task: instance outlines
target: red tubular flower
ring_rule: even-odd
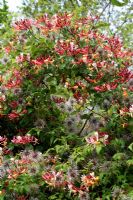
[[[40,66],[44,64],[49,65],[47,64],[52,64],[53,62],[52,58],[49,56],[47,57],[39,57],[36,59],[31,61],[32,64],[35,65]]]
[[[2,95],[0,98],[0,102],[2,102],[6,101],[6,99],[5,95]]]
[[[123,107],[123,108],[119,110],[121,116],[122,116],[126,115],[129,111],[130,110],[126,107]]]
[[[48,172],[46,172],[46,173],[42,175],[42,177],[46,182],[49,181],[54,178],[54,175],[52,173]]]
[[[13,152],[9,149],[5,148],[3,150],[3,154],[6,155],[8,155],[12,153]]]
[[[8,55],[11,51],[11,46],[6,46],[5,49],[5,51]]]
[[[12,101],[10,104],[11,108],[15,109],[18,105],[19,105],[17,101]]]
[[[64,179],[63,173],[61,172],[51,171],[53,172],[47,172],[43,175],[42,176],[42,177],[48,185],[56,187],[64,187],[67,183]]]
[[[30,61],[30,55],[24,55],[22,54],[18,56],[17,55],[16,60],[19,64],[20,63],[27,61]]]
[[[5,146],[6,146],[7,142],[7,139],[4,135],[4,137],[0,136],[0,145]]]
[[[75,92],[73,96],[74,96],[74,98],[78,101],[82,99],[82,95],[81,95],[80,91],[76,91],[78,92]]]
[[[12,113],[8,114],[8,117],[10,120],[14,120],[19,118],[20,116],[20,114],[19,114],[14,111]]]
[[[85,77],[85,80],[90,83],[96,83],[96,80],[94,79],[89,78],[91,77]]]
[[[18,196],[17,195],[16,200],[27,200],[28,198],[28,194],[27,196],[21,195],[23,196]]]
[[[104,132],[95,132],[94,135],[93,135],[89,137],[87,137],[85,138],[87,143],[93,145],[99,145],[101,141],[104,145],[105,145],[109,143],[108,138],[108,136],[109,138],[108,133]]]
[[[32,28],[32,24],[33,24],[32,20],[28,19],[24,19],[26,20],[20,20],[22,21],[15,22],[14,27],[15,29],[19,31],[20,30],[27,30]]]
[[[99,92],[103,92],[116,89],[118,85],[117,83],[113,82],[105,84],[99,86],[95,86],[94,89],[94,90]]]
[[[75,85],[76,85],[81,88],[83,89],[87,86],[81,81],[77,81]]]
[[[95,177],[94,174],[94,172],[91,173],[87,175],[83,175],[81,179],[84,185],[87,187],[93,186],[93,185],[98,183],[99,179],[99,177]]]
[[[14,136],[12,140],[11,139],[12,143],[17,144],[24,144],[22,145],[32,143],[36,144],[38,141],[38,139],[33,136],[27,135],[23,136]]]
[[[127,82],[132,78],[133,78],[133,73],[130,71],[125,67],[126,68],[122,69],[118,75],[120,76],[120,80],[118,80],[122,83]]]
[[[5,87],[8,89],[12,89],[13,87],[13,89],[17,87],[21,87],[20,86],[22,82],[22,73],[21,75],[20,71],[14,69],[14,71],[11,77],[8,81],[6,85],[5,83]]]
[[[68,187],[71,192],[76,193],[78,193],[82,190],[78,187],[76,187],[73,183],[68,183]]]
[[[72,15],[67,13],[62,14],[64,15],[54,15],[51,20],[52,20],[53,24],[55,21],[55,27],[60,28],[62,28],[66,26],[69,26],[71,22],[71,19]]]
[[[61,97],[52,97],[52,100],[56,103],[61,104],[59,103],[64,103],[65,101],[65,99]]]
[[[102,85],[100,86],[96,86],[95,85],[94,90],[98,92],[102,92],[106,91],[105,87]]]
[[[48,30],[52,30],[52,29],[54,30],[62,28],[66,26],[69,26],[71,22],[71,19],[72,15],[67,13],[65,13],[61,15],[59,14],[57,15],[56,13],[53,17],[52,15],[52,18],[49,18],[47,14],[46,14],[42,17],[37,20],[37,23],[44,23],[44,26],[40,28],[48,28]],[[38,27],[38,24],[37,25]]]

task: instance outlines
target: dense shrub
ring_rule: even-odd
[[[78,18],[68,13],[53,15],[52,17],[45,15],[37,19],[29,19],[21,20],[13,24],[12,34],[10,34],[10,38],[2,43],[3,48],[0,61],[1,68],[0,109],[0,124],[1,134],[0,138],[1,150],[1,164],[0,168],[1,186],[1,199],[73,199],[87,200],[92,199],[133,199],[133,193],[132,173],[133,167],[133,143],[132,125],[133,105],[131,104],[133,85],[133,75],[130,69],[132,52],[128,49],[124,48],[121,40],[117,37],[104,35],[97,30],[95,26],[99,17],[94,17]]]

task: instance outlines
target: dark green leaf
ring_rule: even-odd
[[[126,6],[124,5],[128,4],[128,0],[123,0],[123,2],[121,2],[117,0],[111,0],[111,3],[116,6]]]

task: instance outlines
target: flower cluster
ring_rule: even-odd
[[[27,135],[23,136],[14,136],[12,140],[11,139],[12,143],[17,144],[27,144],[31,143],[36,144],[38,141],[38,139],[33,136]]]

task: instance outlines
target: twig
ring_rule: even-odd
[[[106,9],[110,4],[110,2],[107,4],[106,5],[101,12],[98,17],[98,20],[96,22],[100,19]]]
[[[86,125],[89,119],[86,119],[86,120],[83,126],[79,132],[78,135],[80,136]],[[88,110],[91,111],[95,108],[94,107],[91,109]]]
[[[95,29],[95,26],[96,24],[99,20],[108,6],[110,5],[110,2],[107,4],[106,5],[101,12],[98,17],[96,21],[95,22],[94,26],[92,26],[92,29]]]
[[[87,118],[83,126],[79,132],[78,135],[80,136],[86,125],[88,121],[88,120]]]

